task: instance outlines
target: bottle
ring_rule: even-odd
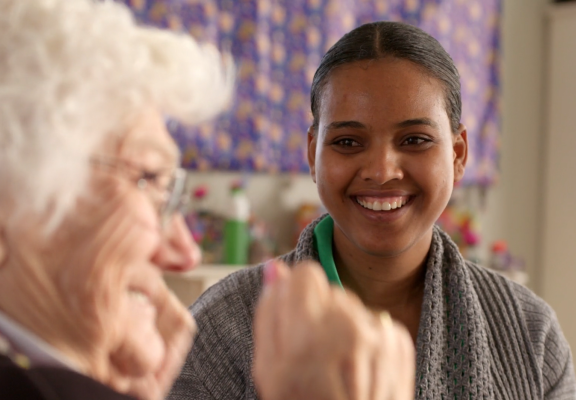
[[[224,230],[224,263],[231,265],[246,265],[248,261],[250,241],[249,230],[249,224],[250,208],[249,201],[245,193],[243,185],[241,181],[236,181],[231,185],[230,196],[230,204]]]

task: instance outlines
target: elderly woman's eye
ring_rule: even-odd
[[[150,183],[151,184],[155,184],[158,182],[159,178],[159,174],[156,172],[143,171],[139,179],[142,179]]]
[[[139,186],[142,187],[141,183],[146,181],[146,187],[152,187],[156,190],[163,191],[169,190],[170,185],[171,181],[171,175],[164,171],[162,172],[142,171],[138,179]]]

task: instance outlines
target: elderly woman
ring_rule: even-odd
[[[186,197],[186,172],[178,168],[178,149],[165,128],[164,115],[192,124],[216,114],[226,103],[231,95],[233,68],[213,48],[199,45],[189,37],[136,26],[128,10],[118,3],[83,0],[0,0],[0,223],[0,399],[160,399],[167,393],[183,362],[195,330],[193,320],[163,283],[162,270],[189,270],[198,264],[201,254],[185,228],[179,209]],[[330,287],[319,267],[304,264],[290,271],[272,263],[266,270],[266,289],[256,311],[256,378],[263,399],[311,397],[320,399],[373,398],[389,393],[400,399],[409,399],[413,376],[413,351],[407,334],[393,323],[366,310],[356,298]]]

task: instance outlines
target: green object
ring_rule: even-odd
[[[319,255],[320,262],[330,282],[331,283],[338,286],[343,287],[338,274],[334,261],[332,247],[334,223],[333,219],[328,215],[321,221],[317,225],[314,230],[314,244]]]
[[[248,264],[249,247],[250,243],[248,223],[245,221],[229,220],[225,223],[224,232],[224,260],[225,264],[236,265],[244,265]]]

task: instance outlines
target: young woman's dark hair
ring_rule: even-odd
[[[452,131],[456,132],[460,124],[461,108],[460,77],[452,59],[436,39],[418,28],[404,23],[385,21],[381,21],[363,25],[346,34],[328,50],[314,76],[311,88],[311,108],[313,116],[313,127],[315,131],[318,127],[320,103],[322,94],[322,90],[328,76],[333,69],[345,64],[366,60],[374,60],[390,57],[408,60],[422,67],[428,74],[441,81],[444,86],[446,109],[450,122]]]

